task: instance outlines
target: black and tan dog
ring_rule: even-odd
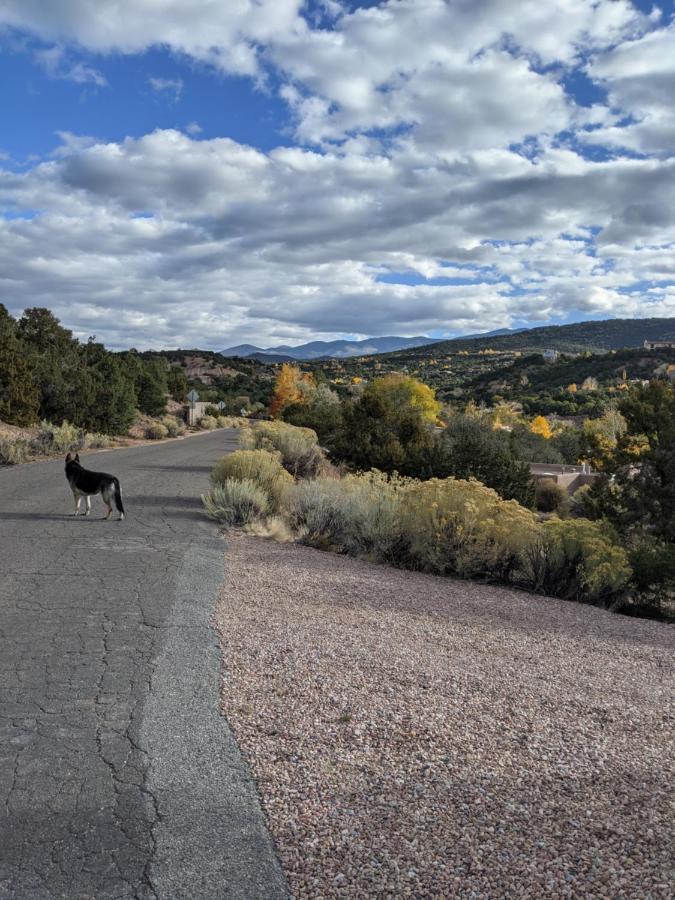
[[[105,519],[109,519],[113,509],[112,505],[113,499],[120,516],[120,520],[124,519],[124,511],[119,480],[114,475],[86,470],[81,464],[77,452],[74,457],[68,452],[65,463],[65,472],[75,500],[75,517],[79,514],[81,499],[85,497],[86,509],[84,516],[89,515],[91,508],[91,496],[100,493],[108,509]]]

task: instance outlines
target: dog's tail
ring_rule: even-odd
[[[125,513],[121,495],[121,489],[119,480],[115,477],[113,481],[115,489],[114,496],[116,507],[122,518],[125,514]]]

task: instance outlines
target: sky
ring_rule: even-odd
[[[389,0],[380,3],[327,0],[0,0],[0,300],[15,316],[31,306],[47,306],[82,340],[94,335],[111,347],[220,349],[246,341],[263,347],[322,339],[424,334],[438,338],[487,330],[617,317],[675,316],[675,19],[672,0]]]

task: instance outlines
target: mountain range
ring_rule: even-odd
[[[329,357],[336,358],[345,358],[389,352],[421,346],[433,343],[435,339],[422,336],[408,338],[392,336],[376,337],[358,341],[341,340],[329,341],[314,341],[294,347],[286,345],[280,345],[268,348],[261,348],[251,344],[241,344],[221,351],[221,355],[228,357],[246,357],[276,362],[291,360],[311,360]]]
[[[642,347],[645,340],[664,340],[675,341],[675,318],[638,318],[634,319],[609,319],[597,321],[589,321],[557,326],[550,325],[527,329],[468,336],[436,342],[431,347],[422,347],[414,351],[414,357],[441,356],[461,351],[476,352],[482,349],[536,351],[552,349],[564,352],[595,352]],[[399,351],[395,355],[405,355],[405,350]]]

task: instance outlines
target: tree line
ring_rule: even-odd
[[[152,416],[160,415],[165,411],[167,394],[178,396],[185,393],[187,383],[182,370],[171,368],[163,357],[131,350],[118,353],[110,351],[92,337],[85,344],[77,340],[47,308],[30,308],[16,320],[0,303],[0,420],[19,426],[31,425],[40,420],[60,423],[66,420],[83,429],[110,434],[124,434],[130,426],[137,410]]]

